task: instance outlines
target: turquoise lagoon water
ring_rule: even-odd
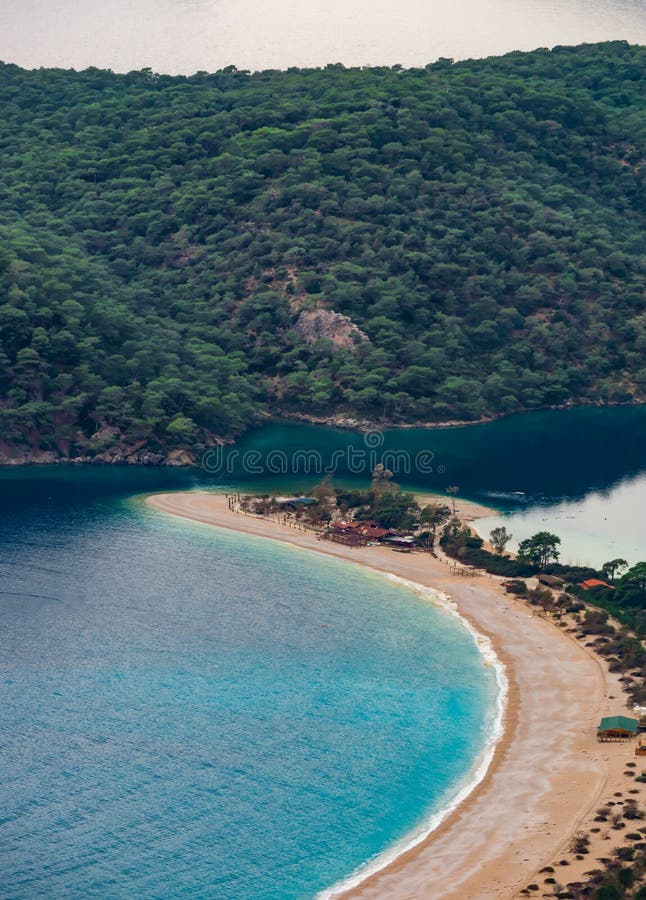
[[[0,531],[0,765],[3,781],[0,839],[0,895],[15,898],[307,898],[340,880],[430,817],[465,782],[491,731],[497,691],[494,670],[486,666],[470,634],[448,614],[402,586],[356,567],[270,542],[165,518],[128,497],[134,492],[190,484],[191,473],[56,469],[2,471]]]

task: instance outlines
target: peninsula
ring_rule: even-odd
[[[241,512],[223,495],[197,491],[149,496],[147,503],[162,513],[283,542],[308,552],[324,553],[437,589],[454,601],[460,614],[480,633],[490,639],[506,670],[509,686],[503,734],[484,780],[447,820],[418,845],[372,874],[361,873],[327,895],[396,900],[414,896],[432,896],[438,900],[462,900],[466,897],[508,899],[529,896],[541,882],[552,897],[552,884],[586,880],[585,872],[600,865],[575,845],[585,824],[596,855],[607,857],[623,841],[624,833],[595,826],[595,808],[615,797],[643,799],[643,785],[633,779],[632,745],[597,742],[596,730],[601,716],[628,712],[618,675],[611,674],[595,654],[527,605],[506,594],[498,578],[481,574],[462,575],[450,560],[427,553],[395,553],[381,546],[354,547],[318,539],[315,533]]]

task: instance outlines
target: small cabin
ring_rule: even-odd
[[[406,535],[394,534],[392,533],[388,536],[387,541],[388,543],[395,546],[406,546],[411,547],[415,545],[415,538],[410,535]]]
[[[602,580],[593,578],[580,582],[578,586],[587,591],[602,587],[611,590],[616,590],[613,586]]]
[[[365,547],[369,539],[355,528],[348,525],[343,524],[333,526],[321,534],[322,539],[353,547]]]
[[[597,731],[597,736],[599,741],[623,741],[632,739],[637,735],[639,720],[624,716],[611,716],[602,718]]]

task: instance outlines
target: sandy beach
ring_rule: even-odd
[[[316,539],[315,533],[230,511],[224,495],[196,491],[150,496],[146,502],[158,511],[215,526],[283,541],[300,548],[342,558],[446,592],[473,627],[489,638],[506,669],[509,686],[504,733],[485,778],[466,800],[424,841],[341,896],[384,900],[514,898],[531,883],[537,883],[533,897],[553,896],[553,889],[539,869],[558,860],[568,869],[556,869],[557,880],[563,883],[581,879],[585,871],[599,867],[593,855],[610,856],[609,847],[617,844],[622,835],[598,828],[588,857],[577,859],[569,844],[584,823],[588,827],[599,803],[625,791],[644,787],[626,779],[626,764],[633,761],[633,744],[598,744],[595,730],[601,715],[626,713],[626,701],[616,676],[609,675],[597,656],[521,602],[506,595],[494,577],[453,575],[447,563],[424,553],[401,554],[384,547],[353,548]]]
[[[474,501],[459,497],[455,497],[455,513],[462,521],[469,522],[482,518],[493,516],[498,514],[497,510]],[[427,493],[416,492],[415,496],[418,503],[422,508],[428,504],[433,505],[446,505],[453,509],[453,498],[445,494]]]

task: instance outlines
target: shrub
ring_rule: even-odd
[[[525,581],[518,579],[514,579],[506,582],[505,588],[507,592],[519,596],[523,596],[527,594],[527,585]]]

